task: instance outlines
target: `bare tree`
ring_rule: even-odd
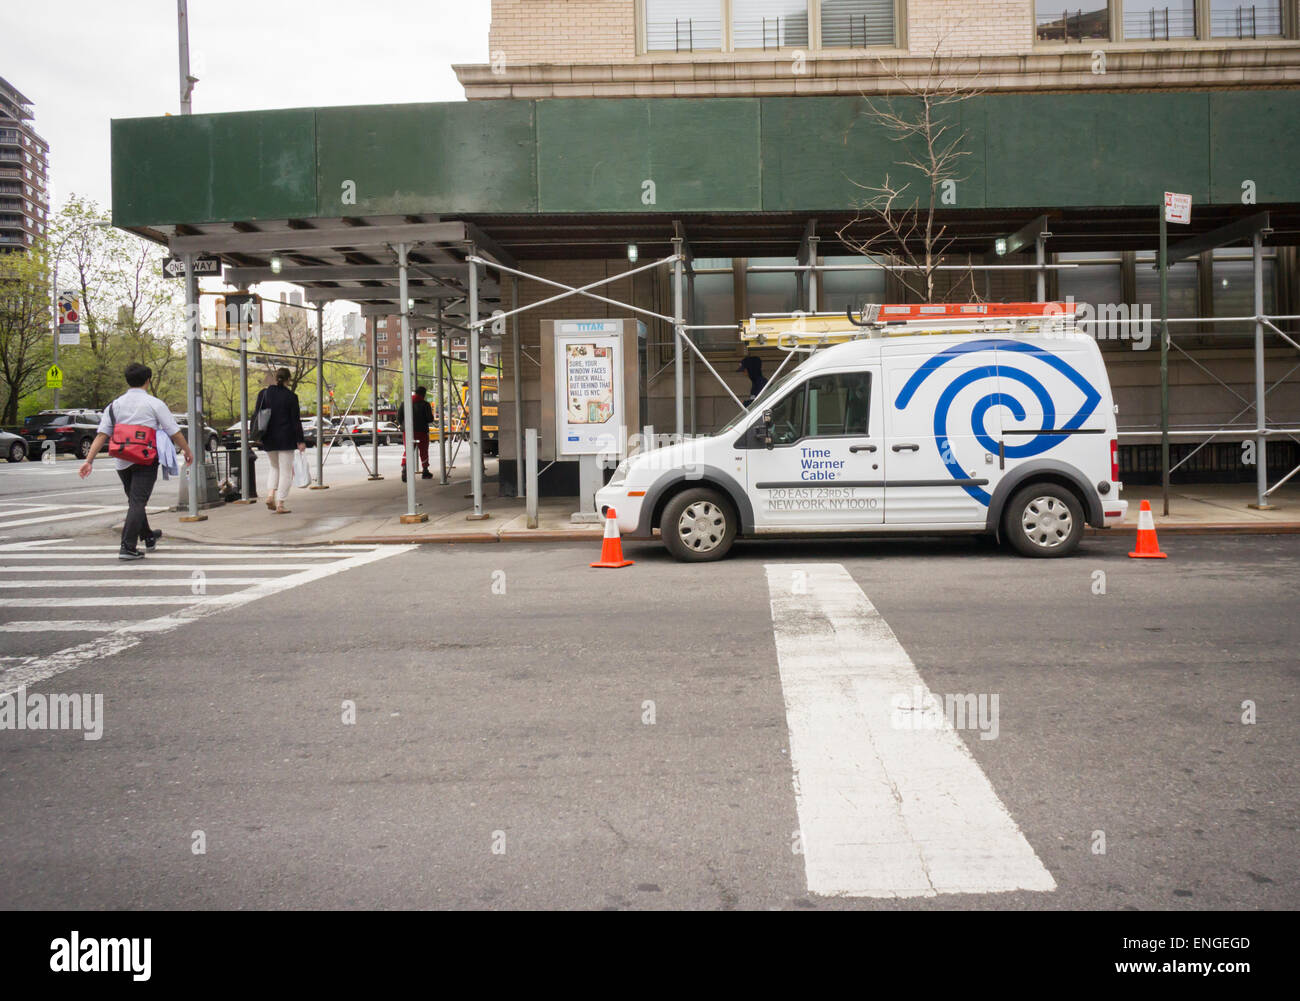
[[[959,289],[963,297],[976,297],[969,267],[953,282],[941,282],[939,269],[955,240],[937,217],[943,203],[954,197],[958,185],[968,177],[963,168],[970,151],[965,148],[967,132],[961,128],[956,106],[981,93],[975,86],[954,80],[954,65],[939,56],[951,32],[941,34],[931,54],[927,71],[919,80],[906,77],[898,62],[892,68],[878,58],[883,75],[889,77],[898,96],[873,98],[863,94],[865,106],[860,118],[882,130],[898,152],[902,179],[887,172],[878,184],[849,179],[866,194],[854,205],[856,216],[836,232],[845,245],[858,254],[891,256],[903,268],[893,273],[911,298],[927,303],[945,300]]]

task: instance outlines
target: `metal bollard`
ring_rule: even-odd
[[[538,434],[536,429],[525,429],[526,498],[526,523],[528,529],[537,529],[538,523]]]

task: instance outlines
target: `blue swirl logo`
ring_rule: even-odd
[[[895,401],[895,408],[903,411],[928,377],[954,358],[980,351],[1014,352],[1035,358],[1059,372],[1083,393],[1084,401],[1076,413],[1057,429],[1055,404],[1050,394],[1040,381],[1028,373],[1009,364],[1007,357],[1001,357],[997,363],[964,370],[945,387],[936,404],[933,420],[934,439],[942,462],[955,481],[973,478],[953,456],[948,429],[949,411],[956,396],[966,387],[982,379],[991,378],[1021,383],[1034,395],[1041,410],[1044,429],[1071,431],[1079,429],[1094,412],[1101,400],[1101,393],[1074,368],[1057,356],[1037,345],[1004,339],[975,341],[951,347],[934,355],[912,374]],[[995,406],[1005,406],[1017,422],[1025,420],[1026,410],[1020,401],[1008,393],[994,392],[979,399],[971,408],[971,425],[975,438],[988,452],[997,453],[1000,447],[985,425],[988,410]],[[1042,454],[1066,440],[1070,436],[1058,434],[1037,434],[1024,444],[1004,446],[1006,458],[1020,458]],[[987,507],[992,495],[976,486],[963,485],[963,490]]]

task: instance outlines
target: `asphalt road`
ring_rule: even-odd
[[[1086,540],[1081,556],[1059,561],[1025,561],[963,540],[739,544],[732,559],[708,566],[680,566],[654,545],[628,544],[633,568],[591,571],[589,546],[427,546],[341,571],[185,624],[30,686],[30,691],[103,693],[104,734],[97,742],[69,732],[0,730],[0,908],[498,908],[1293,909],[1300,905],[1296,704],[1300,538],[1169,537],[1170,561],[1129,561],[1129,539]],[[1056,886],[1054,890],[902,898],[834,898],[810,894],[800,853],[790,742],[765,564],[841,564],[880,612],[933,692],[999,695],[998,739],[958,734]],[[50,657],[87,636],[4,632],[0,672]],[[3,608],[3,621],[119,613]],[[1255,703],[1257,723],[1242,723],[1243,701]],[[346,700],[356,702],[355,724],[343,723]],[[206,854],[193,854],[195,831],[203,831]],[[90,582],[66,596],[103,594]]]

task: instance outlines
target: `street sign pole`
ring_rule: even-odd
[[[1169,344],[1168,311],[1168,279],[1166,206],[1163,199],[1159,211],[1159,271],[1161,328],[1160,343],[1161,415],[1161,452],[1163,517],[1169,515],[1170,457],[1169,444],[1168,348]]]
[[[203,429],[201,417],[201,367],[200,320],[198,310],[198,283],[192,269],[192,256],[187,253],[185,257],[186,273],[186,307],[187,379],[189,444],[194,460],[188,471],[188,513],[180,519],[189,523],[206,520],[206,516],[199,513],[200,496],[204,491],[206,450],[203,445]]]
[[[53,264],[52,309],[53,349],[52,364],[57,367],[59,362],[59,303],[58,258],[56,254]],[[54,387],[53,406],[55,410],[59,409],[60,397],[60,387]]]

